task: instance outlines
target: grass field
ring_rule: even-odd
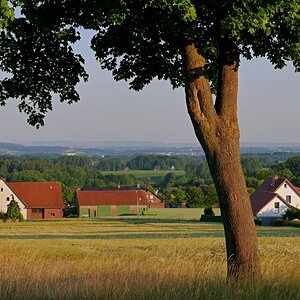
[[[189,220],[199,221],[200,217],[204,212],[204,208],[155,208],[153,209],[149,210],[154,212],[157,214],[154,216],[140,216],[140,218],[145,219],[151,219],[159,221],[163,221],[165,222],[171,220],[169,221],[178,220],[186,220],[191,221]],[[125,216],[121,216],[115,217],[116,216],[108,217],[104,217],[107,219],[117,219],[115,220],[121,219],[125,219],[129,218],[136,219],[137,217],[138,216],[134,215],[130,217],[126,215]],[[220,216],[220,209],[218,208],[213,208],[213,212],[214,211],[216,216]]]
[[[154,222],[150,219],[90,220],[69,220],[16,223],[0,223],[0,299],[244,299],[299,299],[300,291],[300,228],[280,228],[266,227],[258,229],[261,256],[262,276],[260,281],[250,286],[233,284],[226,284],[226,265],[224,236],[222,224],[203,224],[193,221],[178,220],[169,218],[166,222]]]

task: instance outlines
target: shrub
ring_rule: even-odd
[[[201,215],[200,222],[213,222],[222,223],[223,221],[221,216],[207,215]]]
[[[285,220],[286,219],[287,220],[300,219],[300,209],[296,208],[289,208],[285,213],[283,216]]]
[[[68,218],[78,218],[79,217],[78,214],[69,214],[65,217]]]
[[[6,219],[7,218],[7,214],[3,212],[0,212],[0,219]]]
[[[7,213],[1,212],[0,213],[0,220],[1,220],[5,223],[8,219]]]
[[[283,219],[278,219],[274,220],[274,221],[273,225],[276,226],[280,227],[285,226],[289,225],[288,224],[288,221]]]
[[[215,214],[212,208],[213,207],[206,207],[204,210],[204,215],[214,216]]]
[[[289,221],[288,224],[288,226],[295,227],[296,227],[300,228],[300,221]]]
[[[260,219],[254,219],[255,225],[261,226],[262,224],[262,220]]]

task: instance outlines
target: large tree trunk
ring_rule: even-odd
[[[228,278],[255,278],[259,271],[258,245],[253,215],[240,162],[239,129],[237,115],[238,65],[237,61],[221,64],[219,75],[217,99],[214,104],[211,92],[209,82],[204,73],[205,60],[198,52],[195,46],[192,44],[185,47],[186,79],[185,91],[188,110],[197,137],[205,152],[209,167],[217,190],[225,231],[228,267]]]

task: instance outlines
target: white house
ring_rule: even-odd
[[[6,182],[5,178],[0,178],[0,212],[7,212],[7,205],[13,200],[17,201],[24,219],[44,219],[63,218],[63,210],[64,206],[62,197],[61,186],[60,182]]]
[[[7,184],[5,179],[1,178],[0,179],[0,211],[2,212],[6,212],[7,210],[7,206],[10,202],[11,200],[15,200],[18,204],[21,210],[22,216],[23,214],[24,219],[27,219],[27,210],[25,204],[15,193]]]
[[[272,177],[268,177],[256,191],[251,195],[250,199],[253,211],[254,216],[261,218],[280,218],[285,213],[288,208],[294,207],[300,209],[300,189],[294,186],[288,179],[284,178],[280,178],[277,176]]]

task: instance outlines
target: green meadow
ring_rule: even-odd
[[[300,228],[258,227],[262,272],[260,280],[251,285],[231,283],[226,284],[226,265],[224,232],[221,224],[203,224],[192,219],[168,218],[141,218],[113,219],[109,220],[99,219],[89,220],[75,219],[52,221],[41,221],[18,223],[0,223],[0,295],[1,299],[250,299],[299,299],[300,291]]]

